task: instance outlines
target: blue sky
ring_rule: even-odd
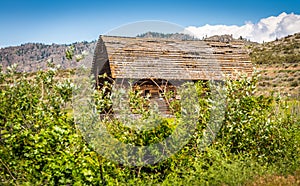
[[[97,39],[100,34],[106,33],[110,30],[125,24],[145,20],[158,20],[170,22],[186,27],[192,26],[197,27],[201,27],[207,24],[212,25],[234,25],[241,26],[248,22],[257,23],[263,18],[273,16],[277,16],[283,12],[296,14],[300,15],[300,1],[296,0],[259,0],[243,1],[239,0],[225,1],[224,0],[206,1],[173,0],[167,1],[160,0],[142,1],[125,1],[107,0],[103,1],[99,0],[85,1],[54,0],[50,1],[44,0],[0,0],[0,47],[18,45],[29,42],[52,43],[70,43],[84,40],[89,41]]]

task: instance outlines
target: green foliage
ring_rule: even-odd
[[[36,72],[35,76],[29,76],[25,73],[17,76],[13,66],[7,73],[0,73],[0,175],[0,182],[5,185],[129,185],[239,185],[250,181],[257,176],[268,174],[291,174],[300,168],[300,133],[299,102],[291,103],[273,96],[267,96],[259,95],[256,91],[257,76],[250,78],[242,76],[236,81],[226,80],[225,85],[227,90],[225,118],[218,134],[211,144],[203,149],[199,148],[201,139],[211,117],[213,106],[211,99],[213,89],[211,83],[199,81],[195,85],[199,97],[198,102],[199,108],[197,128],[189,142],[174,155],[153,165],[129,167],[107,159],[96,153],[92,146],[86,143],[73,120],[65,110],[65,105],[70,104],[74,87],[70,80],[57,78],[57,70],[52,66],[49,70]],[[126,126],[119,120],[111,120],[107,119],[105,124],[109,131],[114,137],[122,142],[141,146],[155,143],[164,139],[176,129],[177,125],[174,118],[161,118],[157,118],[158,125],[150,130],[135,130]],[[111,94],[111,85],[108,81],[99,91],[95,91],[94,99],[99,113],[110,114],[112,105]],[[149,117],[148,100],[142,97],[139,91],[130,91],[128,98],[132,112],[139,114],[146,119]],[[180,118],[180,106],[179,102],[174,102],[175,118]]]
[[[239,81],[227,83],[228,96],[226,118],[221,130],[218,143],[223,147],[227,148],[230,153],[238,154],[242,154],[257,158],[260,161],[264,163],[274,163],[280,160],[290,161],[286,159],[293,158],[289,153],[293,154],[294,148],[290,148],[289,144],[293,141],[293,137],[292,132],[295,132],[295,127],[300,124],[295,121],[295,122],[290,123],[276,113],[275,107],[279,107],[279,99],[276,100],[274,96],[269,96],[257,95],[255,91],[257,79],[255,76],[252,78],[241,77]]]
[[[68,60],[72,60],[72,59],[74,55],[74,50],[75,50],[74,46],[71,46],[67,48],[66,51],[66,57]]]
[[[1,73],[1,78],[0,111],[1,145],[0,151],[1,167],[0,178],[2,183],[9,184],[48,184],[52,185],[57,184],[72,184],[76,185],[100,183],[99,176],[99,169],[97,155],[87,147],[74,126],[72,118],[68,118],[62,107],[65,103],[70,101],[72,92],[72,83],[68,80],[59,81],[54,78],[57,72],[54,68],[45,72],[39,71],[34,78],[28,78],[26,73],[22,77],[16,78],[14,69],[11,69],[9,73],[5,74]]]

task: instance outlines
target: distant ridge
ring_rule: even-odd
[[[201,40],[193,36],[187,34],[179,33],[165,33],[151,32],[147,32],[142,34],[137,35],[137,37],[146,38],[166,38],[170,39],[185,40]]]
[[[91,53],[93,53],[96,41],[89,42],[85,41],[83,42],[77,42],[69,45],[63,44],[54,44],[50,45],[39,43],[27,43],[20,46],[13,46],[0,49],[0,64],[4,70],[9,66],[15,63],[18,64],[17,71],[22,72],[34,72],[40,69],[45,69],[47,66],[47,62],[48,60],[52,61],[55,65],[60,65],[62,69],[74,68],[78,63],[72,63],[66,59],[65,54],[67,47],[73,45],[75,48],[75,53],[78,54],[82,53],[84,51]]]
[[[49,45],[38,43],[27,43],[20,46],[15,46],[3,48],[0,49],[0,63],[4,70],[10,65],[15,63],[18,64],[17,70],[21,72],[33,72],[39,69],[45,69],[47,65],[47,60],[53,61],[54,64],[59,65],[64,69],[75,68],[77,63],[72,63],[65,58],[65,51],[69,45],[63,44],[55,44]],[[248,47],[249,44],[249,52],[251,52],[252,61],[256,63],[278,63],[287,62],[284,60],[288,60],[291,62],[300,63],[300,32],[272,42],[260,44],[248,41],[242,38],[233,38],[232,35],[217,35],[201,39],[208,40],[227,42],[234,40],[243,40]],[[162,38],[167,38],[183,40],[201,40],[193,36],[181,33],[167,33],[169,34],[154,32],[148,32],[143,34],[137,35],[137,37]],[[96,41],[89,42],[85,41],[83,42],[77,42],[72,44],[75,48],[75,53],[79,54],[85,51],[93,54],[96,43]],[[269,59],[268,56],[272,56]],[[277,54],[281,57],[276,56]]]
[[[142,34],[137,35],[137,37],[150,38],[166,38],[170,39],[187,40],[200,40],[215,41],[224,42],[228,42],[236,40],[242,40],[248,43],[255,43],[241,37],[239,38],[233,38],[233,36],[231,35],[225,34],[227,35],[216,35],[208,37],[201,38],[201,39],[196,37],[192,35],[180,33],[167,33],[151,32],[147,32]]]

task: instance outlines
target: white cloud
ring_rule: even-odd
[[[227,26],[229,25],[205,25],[200,27],[190,26],[185,29],[184,33],[191,33],[195,36],[199,38],[207,37],[215,35],[232,34],[236,38],[241,37],[249,39],[252,41],[261,42],[266,41],[270,41],[295,33],[300,32],[300,16],[293,13],[289,14],[284,12],[279,15],[261,19],[258,23],[254,23],[248,22],[241,26],[233,25]]]

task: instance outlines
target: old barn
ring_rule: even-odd
[[[94,55],[92,73],[96,76],[106,73],[113,79],[126,80],[130,79],[135,81],[135,86],[139,86],[145,95],[150,94],[152,99],[158,103],[161,110],[167,112],[167,107],[162,99],[160,95],[163,90],[176,92],[176,85],[169,83],[178,80],[190,80],[194,81],[201,80],[222,80],[224,75],[233,76],[236,71],[250,74],[252,71],[252,65],[248,54],[244,47],[244,40],[222,40],[218,39],[198,40],[181,40],[157,38],[122,37],[112,36],[100,36],[96,47]],[[96,84],[100,87],[103,80],[96,78]]]

